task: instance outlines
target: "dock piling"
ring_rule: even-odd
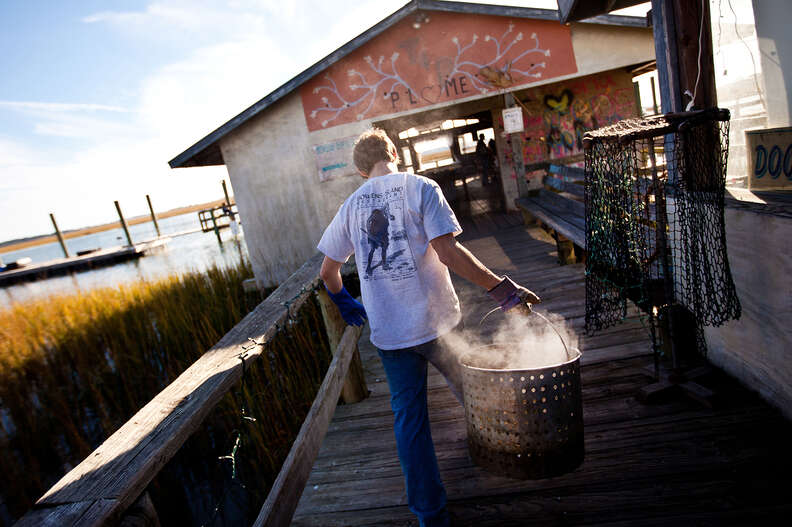
[[[523,155],[514,155],[513,159],[517,180],[518,195],[522,197],[526,196],[528,192],[528,186],[525,177],[526,174]],[[523,138],[521,133],[512,133],[511,136],[512,150],[515,152],[523,152]],[[523,111],[527,113],[523,104],[518,100],[516,96],[511,93],[506,93],[504,96],[505,107],[509,108],[519,104]]]
[[[49,215],[59,242],[66,258],[70,258],[70,254],[68,250],[61,232],[58,226],[53,213],[50,213]]]
[[[225,202],[228,208],[230,219],[232,221],[236,220],[235,219],[230,198],[228,192],[226,182],[225,180],[221,180],[223,190],[225,198]]]
[[[213,225],[213,229],[217,237],[218,241],[218,242],[222,244],[222,241],[219,229],[215,215],[215,209],[213,208],[211,209],[210,210],[212,223]]]
[[[159,228],[155,212],[149,195],[147,193],[146,198],[152,219],[153,224],[155,228],[157,234],[157,238],[161,236],[160,228]]]
[[[121,224],[127,239],[129,246],[133,246],[133,244],[129,230],[128,226],[121,210],[119,202],[115,199],[114,203],[120,219]]]

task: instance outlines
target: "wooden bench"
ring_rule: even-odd
[[[585,252],[585,219],[584,186],[585,174],[582,168],[571,167],[560,165],[548,165],[546,174],[543,179],[543,188],[532,192],[529,196],[516,199],[515,204],[521,211],[527,224],[538,222],[544,226],[556,240],[558,251],[559,261],[562,265],[577,262],[575,246],[581,257]]]

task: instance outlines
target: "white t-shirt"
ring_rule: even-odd
[[[461,319],[458,299],[451,282],[449,271],[430,244],[431,239],[450,233],[457,235],[463,231],[437,183],[424,177],[406,173],[393,173],[370,179],[345,200],[318,244],[318,249],[328,257],[339,262],[345,262],[354,252],[361,285],[362,300],[367,313],[371,329],[371,342],[380,349],[391,350],[409,347],[424,343],[443,335],[455,327]]]

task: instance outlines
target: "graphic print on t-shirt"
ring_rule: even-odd
[[[363,280],[371,280],[388,279],[394,281],[405,279],[415,275],[416,269],[415,261],[407,240],[407,235],[404,223],[404,187],[400,185],[388,189],[381,193],[365,193],[358,196],[355,204],[360,225],[360,245],[363,250],[358,265],[364,266]]]

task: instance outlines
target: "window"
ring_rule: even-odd
[[[410,151],[409,147],[402,147],[402,153],[401,157],[402,163],[406,172],[414,172],[412,157]]]
[[[431,139],[414,143],[414,147],[419,159],[419,170],[423,170],[451,164],[453,161],[448,136]]]

